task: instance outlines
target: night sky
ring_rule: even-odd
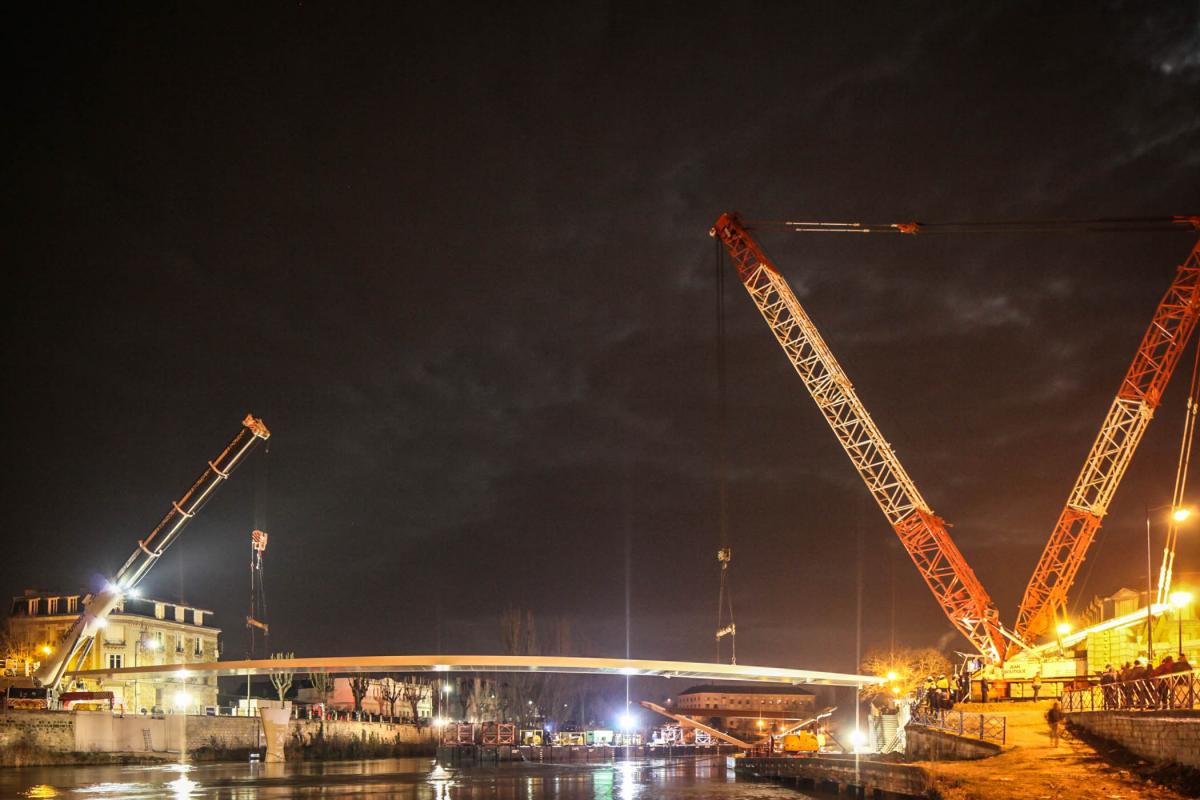
[[[420,4],[63,5],[36,18],[7,18],[10,89],[6,118],[5,446],[0,587],[74,591],[110,575],[252,411],[272,428],[269,454],[242,467],[143,585],[147,592],[216,610],[227,658],[244,654],[249,530],[264,524],[272,648],[302,655],[497,651],[499,612],[509,604],[572,619],[585,654],[623,655],[628,538],[633,656],[711,660],[717,589],[716,279],[710,225],[725,210],[756,219],[931,221],[1116,217],[1200,213],[1200,5],[1185,3],[716,4],[571,3],[544,7]],[[909,470],[1012,625],[1022,591],[1153,309],[1195,238],[1185,233],[926,237],[822,237],[773,232],[761,236]],[[855,667],[856,542],[862,538],[863,646],[900,642],[963,648],[727,264],[730,519],[739,662],[847,670]],[[1119,493],[1074,594],[1091,595],[1145,582],[1143,506],[1169,502],[1191,358],[1188,353]],[[1200,571],[1200,533],[1182,541],[1181,568]]]

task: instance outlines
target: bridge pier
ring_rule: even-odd
[[[266,746],[265,763],[283,763],[286,759],[285,749],[288,736],[292,705],[291,701],[260,701],[258,706],[260,718],[263,728]]]

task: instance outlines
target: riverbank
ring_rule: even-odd
[[[175,763],[183,752],[189,762],[246,762],[253,753],[262,753],[261,723],[254,717],[171,716],[161,719],[133,716],[122,717],[100,712],[19,712],[0,715],[0,767],[71,765]],[[433,756],[436,745],[434,733],[429,727],[384,723],[341,721],[291,720],[286,751],[288,760],[349,760]]]
[[[1180,800],[1191,795],[1183,792],[1168,770],[1130,760],[1116,748],[1085,739],[1066,731],[1058,748],[1050,746],[1048,727],[1043,716],[1051,704],[1047,702],[1008,704],[964,704],[958,707],[965,711],[1004,714],[1007,718],[1007,742],[1001,753],[993,757],[975,761],[916,762],[930,774],[934,795],[942,800],[983,800],[987,798],[1011,798],[1015,800],[1040,800],[1044,798],[1077,798],[1081,800],[1110,800],[1114,798],[1152,798],[1164,800]]]

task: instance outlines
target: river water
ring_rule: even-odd
[[[554,798],[571,800],[799,800],[807,795],[765,783],[736,779],[732,771],[724,769],[724,757],[636,760],[611,764],[502,764],[497,766],[445,769],[424,758],[334,762],[293,762],[277,765],[228,764],[37,767],[0,770],[0,798],[61,798],[65,800],[186,800],[262,800],[282,798],[368,798],[372,800],[535,800]]]

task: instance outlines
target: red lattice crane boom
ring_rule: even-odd
[[[1068,592],[1119,483],[1145,431],[1200,314],[1200,242],[1176,271],[1175,278],[1155,311],[1153,317],[1030,580],[1020,606],[1015,634],[1028,644],[1048,630],[1065,605]],[[1200,218],[1177,218],[1176,222],[1188,222],[1200,228]]]
[[[949,619],[980,652],[993,661],[1001,660],[1008,646],[994,604],[948,534],[947,524],[930,509],[861,402],[852,385],[790,287],[734,214],[723,214],[709,232],[726,246],[743,284],[857,470]]]

